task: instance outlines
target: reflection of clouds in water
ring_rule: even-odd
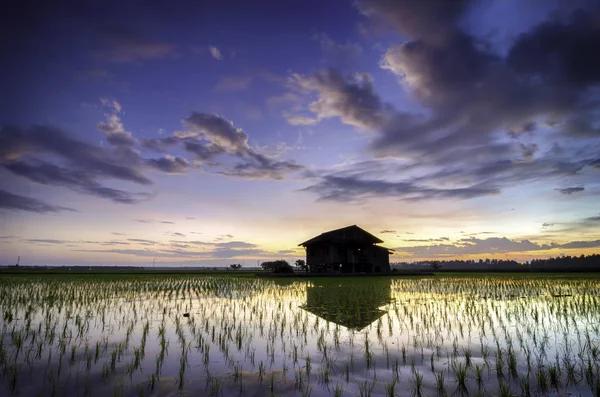
[[[534,370],[553,365],[557,353],[561,360],[568,356],[579,378],[585,379],[580,360],[598,361],[597,342],[600,338],[599,281],[595,279],[446,277],[414,278],[369,277],[272,280],[232,277],[187,275],[183,277],[148,276],[132,278],[117,275],[108,280],[53,278],[0,279],[0,299],[13,316],[1,318],[6,357],[15,357],[12,327],[23,337],[18,380],[21,393],[30,395],[50,393],[48,378],[36,374],[51,373],[61,390],[76,394],[76,377],[81,391],[86,383],[95,393],[137,395],[138,387],[149,388],[149,377],[156,374],[155,395],[178,395],[182,356],[185,370],[182,393],[208,395],[217,389],[221,395],[239,394],[260,396],[271,393],[271,380],[275,394],[292,397],[312,389],[311,396],[328,396],[338,383],[348,393],[359,394],[359,384],[374,382],[373,393],[385,394],[385,386],[398,376],[396,391],[411,389],[413,369],[423,376],[425,394],[436,395],[434,372],[448,369],[446,387],[449,395],[455,390],[452,362],[465,364],[467,353],[471,364],[467,386],[470,394],[479,391],[473,373],[475,364],[483,368],[485,391],[494,394],[498,389],[496,372],[487,370],[495,366],[498,345],[506,361],[512,348],[518,379],[527,379],[526,348],[532,358],[531,389],[536,390]],[[561,393],[575,390],[566,381],[566,368],[561,379]],[[512,375],[503,381],[515,391],[520,386]],[[0,387],[7,391],[11,371],[0,380]],[[577,392],[586,396],[586,384],[579,382]],[[583,351],[581,358],[567,352],[566,346],[571,346],[571,352]],[[60,377],[58,371],[62,345],[64,350]],[[37,343],[43,349],[37,358]],[[163,338],[165,345],[160,365]],[[143,343],[145,327],[149,331]],[[113,356],[116,367],[110,369]],[[32,319],[27,332],[27,318]]]

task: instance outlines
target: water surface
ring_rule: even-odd
[[[161,395],[329,396],[435,395],[600,395],[600,280],[594,277],[530,276],[389,278],[385,277],[282,280],[193,275],[37,276],[12,275],[0,277],[1,326],[0,331],[0,391],[21,395],[118,395],[122,396]]]

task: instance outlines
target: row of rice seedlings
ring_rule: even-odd
[[[0,365],[8,392],[17,393],[26,386],[45,393],[76,390],[90,392],[90,376],[101,373],[102,385],[116,393],[137,393],[148,388],[151,392],[165,379],[175,379],[181,393],[194,385],[188,374],[205,379],[205,391],[217,395],[233,382],[241,394],[252,377],[271,394],[291,383],[302,393],[330,392],[329,382],[336,381],[336,395],[346,392],[368,395],[375,390],[382,393],[409,391],[414,395],[422,395],[426,386],[442,395],[455,393],[502,394],[558,391],[599,394],[599,284],[597,280],[515,279],[508,278],[480,279],[401,279],[386,283],[351,284],[346,287],[356,300],[346,306],[342,294],[322,304],[341,325],[349,316],[364,317],[360,304],[382,290],[389,290],[387,312],[359,332],[328,321],[300,308],[315,286],[310,282],[279,284],[270,281],[215,277],[119,278],[112,280],[12,277],[0,289],[3,317],[0,339]],[[402,367],[410,365],[411,372],[401,376]],[[129,379],[129,387],[124,387],[123,376]],[[190,318],[182,318],[182,312],[190,312]],[[146,350],[155,354],[147,358]]]

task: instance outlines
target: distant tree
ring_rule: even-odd
[[[242,265],[238,263],[239,264],[231,264],[230,267],[232,270],[238,270],[242,268]]]
[[[275,261],[270,261],[264,262],[260,265],[264,270],[273,272],[274,273],[293,273],[293,268],[287,261],[283,260],[277,260]]]
[[[301,270],[307,272],[309,271],[309,269],[304,259],[299,259],[295,261],[295,266]]]
[[[439,261],[432,261],[430,266],[434,272],[440,269],[441,267],[441,265]]]

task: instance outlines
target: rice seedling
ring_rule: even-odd
[[[343,389],[340,384],[336,384],[336,387],[334,389],[334,397],[342,397],[343,395]]]
[[[464,394],[468,392],[467,387],[467,380],[468,368],[465,363],[453,361],[451,365],[455,378],[457,385],[457,389],[459,393]]]
[[[413,373],[413,377],[411,381],[411,395],[414,397],[422,397],[423,389],[423,377],[418,371],[414,371]]]
[[[446,396],[447,394],[445,387],[445,378],[444,371],[440,371],[440,372],[435,374],[437,395],[441,397]]]
[[[424,394],[426,389],[436,390],[438,395],[446,395],[446,371],[452,372],[459,394],[482,395],[512,395],[511,387],[520,389],[519,394],[524,396],[548,393],[594,395],[598,390],[600,347],[600,282],[597,278],[512,276],[486,278],[474,276],[347,281],[337,280],[312,280],[282,281],[216,276],[65,276],[49,277],[15,275],[0,278],[0,386],[8,393],[26,389],[35,395],[70,394],[137,395],[167,388],[171,378],[175,393],[197,390],[199,379],[206,380],[206,394],[263,387],[267,394],[287,396],[293,394],[286,391],[286,383],[292,382],[298,394],[339,395],[343,381],[345,394],[390,393],[389,389],[410,390],[413,395]],[[411,375],[401,376],[402,366],[410,367]],[[557,290],[566,297],[555,298]]]
[[[559,392],[558,391],[560,386],[560,370],[558,366],[556,365],[552,365],[548,367],[548,376],[550,380],[550,385]]]
[[[538,390],[542,393],[546,393],[548,390],[548,379],[546,370],[542,367],[538,367],[537,369],[536,376],[536,380],[538,388]]]
[[[506,384],[502,381],[500,381],[499,384],[498,395],[501,397],[517,397],[515,393],[510,389],[510,386]]]
[[[372,392],[376,385],[376,383],[374,382],[370,382],[365,380],[364,382],[358,384],[358,389],[360,397],[370,397]]]
[[[531,395],[530,382],[529,376],[525,377],[522,377],[519,382],[519,384],[521,391],[521,396],[524,397],[530,397]]]

